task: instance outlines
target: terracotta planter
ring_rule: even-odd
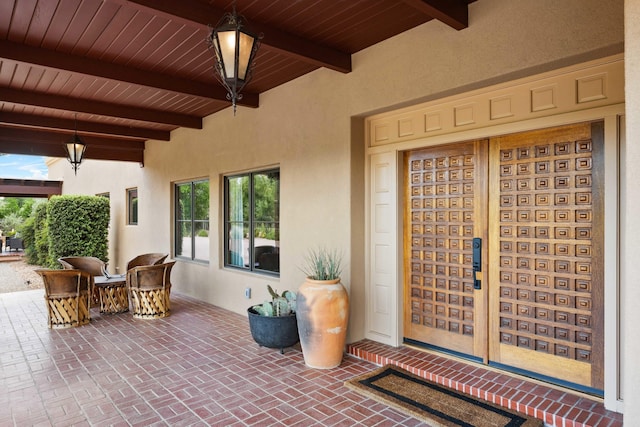
[[[348,294],[339,279],[327,281],[308,279],[298,289],[297,304],[297,321],[301,347],[306,365],[313,368],[328,369],[339,366],[343,358],[349,313],[349,305]]]

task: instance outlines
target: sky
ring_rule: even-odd
[[[45,164],[45,157],[41,156],[7,154],[5,155],[0,155],[0,178],[36,179],[47,179],[47,168]]]

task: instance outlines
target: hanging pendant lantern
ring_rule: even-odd
[[[76,118],[76,127],[74,135],[71,141],[67,142],[64,146],[67,153],[67,157],[72,166],[75,175],[77,176],[77,171],[83,159],[84,154],[86,147],[86,145],[78,135],[77,132],[77,115]]]
[[[256,36],[245,28],[243,17],[236,14],[234,3],[233,12],[225,14],[215,28],[213,28],[207,41],[214,52],[214,66],[217,78],[227,90],[227,99],[231,101],[235,116],[237,105],[237,101],[242,99],[241,91],[251,79],[253,62],[260,43],[261,36]]]

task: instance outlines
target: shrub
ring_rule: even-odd
[[[24,249],[26,260],[29,264],[37,264],[37,254],[35,246],[35,229],[34,225],[35,221],[35,217],[32,215],[24,221],[20,227],[20,233],[22,237]]]
[[[57,259],[66,256],[94,256],[108,263],[108,230],[110,211],[108,198],[96,196],[85,196],[65,195],[52,197],[47,205],[48,241],[48,256],[47,265],[53,268],[58,267]]]
[[[34,219],[34,254],[33,258],[28,258],[28,262],[42,266],[46,266],[47,264],[49,248],[48,239],[47,207],[48,202],[37,205],[32,215]]]

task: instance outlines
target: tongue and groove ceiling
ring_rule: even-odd
[[[29,154],[66,158],[63,143],[70,139],[75,129],[87,144],[86,158],[143,162],[144,142],[149,139],[169,141],[171,130],[181,127],[201,129],[203,117],[230,107],[226,92],[214,76],[212,54],[205,43],[210,30],[233,5],[232,0],[0,0],[0,153]],[[245,107],[259,109],[261,93],[322,67],[341,73],[352,71],[351,54],[434,19],[459,30],[468,27],[468,0],[236,0],[236,11],[245,17],[251,30],[264,36],[256,57],[253,79],[244,89],[237,114]]]

